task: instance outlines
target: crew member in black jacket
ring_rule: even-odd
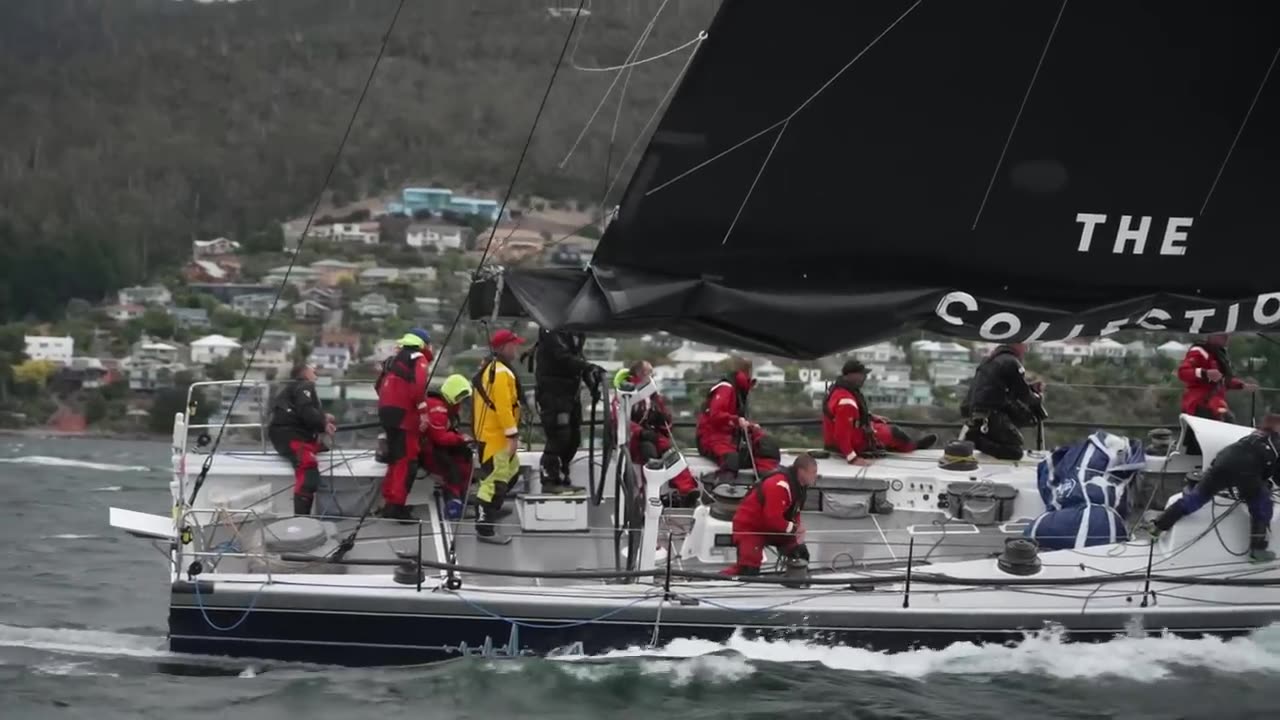
[[[535,399],[546,440],[540,463],[542,491],[552,493],[566,493],[583,491],[570,483],[570,465],[580,446],[582,418],[581,386],[586,383],[594,402],[599,401],[604,373],[602,369],[588,362],[583,355],[584,335],[540,329],[538,341],[533,351],[535,385]]]
[[[1271,562],[1276,554],[1268,549],[1268,533],[1273,515],[1272,483],[1280,472],[1280,414],[1269,413],[1265,417],[1260,428],[1227,446],[1218,452],[1198,483],[1167,508],[1148,528],[1153,538],[1169,530],[1177,521],[1199,509],[1224,490],[1233,489],[1237,498],[1246,504],[1250,514],[1250,561],[1255,562]]]
[[[323,412],[315,387],[316,372],[313,366],[303,363],[294,367],[289,381],[274,399],[268,433],[269,439],[277,452],[290,460],[295,470],[294,515],[310,515],[315,495],[321,479],[315,454],[324,449],[320,439],[321,434],[332,434],[335,430],[334,417]]]
[[[1043,384],[1027,382],[1022,359],[1027,351],[1024,342],[998,346],[977,368],[966,398],[960,409],[965,421],[959,439],[972,441],[976,450],[1000,459],[1017,460],[1023,456],[1023,438],[1018,428],[1033,426],[1045,418],[1042,402]]]

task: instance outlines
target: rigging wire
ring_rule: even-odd
[[[194,504],[211,468],[233,410],[242,390],[251,366],[284,291],[288,284],[289,276],[300,254],[305,241],[335,173],[362,106],[366,98],[378,68],[385,54],[392,33],[407,0],[399,0],[385,32],[380,46],[335,152],[315,202],[306,222],[267,315],[263,322],[257,338],[244,365],[241,377],[228,407],[225,412],[216,437],[193,488],[188,504]]]

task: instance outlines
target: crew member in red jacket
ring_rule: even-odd
[[[376,384],[378,389],[378,414],[387,442],[387,469],[382,486],[384,502],[382,517],[403,520],[416,520],[407,507],[407,500],[418,466],[421,414],[426,408],[425,394],[431,356],[423,331],[419,334],[411,331],[400,339],[398,352],[384,364],[383,373]]]
[[[629,452],[633,462],[641,464],[649,460],[663,457],[673,445],[672,430],[672,416],[662,395],[656,392],[647,400],[641,401],[633,405],[629,425]],[[668,482],[673,494],[672,505],[694,506],[700,498],[699,487],[687,468]],[[652,364],[646,361],[640,361],[633,364],[627,373],[615,378],[616,384],[629,383],[638,387],[649,381],[652,375]],[[617,408],[615,404],[611,411],[616,419]]]
[[[1235,421],[1226,399],[1226,391],[1240,389],[1254,390],[1258,386],[1235,377],[1227,353],[1228,334],[1223,333],[1209,334],[1204,341],[1191,346],[1177,370],[1177,376],[1185,387],[1181,402],[1181,409],[1184,413],[1231,423]]]
[[[463,375],[455,374],[446,378],[439,391],[429,390],[426,395],[426,407],[422,417],[422,438],[419,461],[428,472],[442,479],[441,490],[445,500],[445,515],[448,520],[460,520],[472,477],[473,454],[471,446],[475,441],[459,429],[461,425],[460,411],[462,402],[471,396],[472,389],[470,381]]]
[[[801,514],[807,489],[815,484],[817,477],[817,462],[810,454],[800,454],[790,468],[776,470],[754,486],[740,502],[735,512],[732,524],[732,541],[737,549],[737,563],[721,572],[728,576],[747,576],[759,574],[765,546],[775,546],[784,557],[809,561],[808,549],[804,542]]]
[[[723,473],[734,475],[742,468],[751,466],[751,457],[755,458],[755,470],[762,474],[777,469],[780,459],[780,450],[765,434],[759,425],[748,420],[748,396],[755,383],[751,376],[752,366],[750,359],[740,358],[734,360],[734,370],[724,379],[712,385],[696,422],[696,436],[699,453],[715,462]]]
[[[840,377],[829,390],[823,404],[823,429],[824,445],[827,450],[838,453],[852,464],[860,456],[879,454],[879,450],[906,453],[931,447],[936,443],[937,435],[926,434],[915,440],[901,428],[890,423],[886,418],[871,413],[862,389],[868,375],[868,368],[858,360],[849,360],[843,366]]]

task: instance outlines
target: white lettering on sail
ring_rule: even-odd
[[[1255,323],[1259,325],[1270,325],[1280,320],[1280,293],[1269,293],[1258,296],[1254,306],[1253,315]],[[1267,307],[1270,302],[1274,305],[1268,312]]]
[[[1045,322],[1040,322],[1032,334],[1022,341],[1028,343],[1040,340],[1043,334],[1051,327],[1051,323]]]
[[[1078,213],[1075,221],[1084,223],[1078,248],[1078,252],[1089,252],[1094,230],[1097,225],[1106,222],[1107,216],[1103,214],[1089,213]]]
[[[1116,333],[1125,327],[1129,322],[1128,318],[1118,320],[1114,320],[1107,323],[1100,332],[1099,337],[1104,337]]]
[[[979,330],[980,336],[988,340],[998,341],[1010,339],[1019,333],[1021,329],[1021,320],[1010,312],[1001,312],[993,315],[982,324]],[[997,332],[996,328],[1003,325],[1007,327],[1007,331]]]
[[[1131,227],[1132,215],[1122,215],[1113,246],[1113,254],[1124,254],[1126,245],[1130,240],[1134,241],[1132,254],[1142,254],[1145,248],[1146,239],[1149,232],[1152,218],[1148,216],[1141,216],[1136,230]]]
[[[1084,329],[1084,324],[1076,324],[1066,336],[1059,340],[1064,342],[1073,339],[1081,335]]]
[[[958,304],[970,312],[976,312],[978,308],[978,303],[972,295],[962,292],[949,292],[938,303],[935,313],[943,320],[949,324],[959,326],[964,324],[962,320],[950,313],[948,306]]]
[[[1160,255],[1181,256],[1186,254],[1186,245],[1174,243],[1184,243],[1187,238],[1186,229],[1190,228],[1193,222],[1193,218],[1187,217],[1171,217],[1168,222],[1160,250]]]
[[[1189,310],[1185,312],[1185,316],[1191,321],[1188,332],[1195,334],[1201,332],[1204,320],[1214,315],[1216,311],[1213,309],[1207,309],[1203,310]]]
[[[1157,331],[1162,330],[1167,330],[1167,326],[1162,322],[1156,323],[1150,322],[1149,319],[1154,318],[1161,321],[1166,321],[1170,320],[1172,316],[1167,312],[1158,308],[1152,308],[1139,319],[1136,324],[1145,329]]]
[[[1117,226],[1112,249],[1112,254],[1125,254],[1140,255],[1145,254],[1146,244],[1154,218],[1150,216],[1122,215]],[[1186,254],[1187,231],[1192,225],[1194,218],[1188,217],[1168,217],[1158,254],[1168,256],[1182,256]],[[1081,233],[1077,251],[1082,253],[1091,251],[1095,229],[1107,222],[1109,216],[1099,213],[1077,213],[1076,222],[1082,224]]]
[[[1233,303],[1228,308],[1227,320],[1224,332],[1230,333],[1235,331],[1238,325],[1239,307],[1239,303]]]

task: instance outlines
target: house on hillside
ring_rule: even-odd
[[[127,366],[156,365],[172,365],[180,362],[182,358],[182,349],[178,344],[147,340],[136,344],[126,360]]]
[[[170,307],[167,312],[173,318],[176,326],[184,329],[193,330],[207,329],[211,326],[208,310],[201,308]]]
[[[364,317],[378,319],[396,316],[398,312],[398,307],[395,303],[389,302],[385,296],[375,293],[370,293],[351,304],[351,310]]]
[[[334,287],[338,285],[345,279],[354,281],[359,268],[358,264],[334,259],[325,259],[310,264],[310,268],[316,273],[316,282],[320,285],[326,287]]]
[[[925,407],[934,404],[932,388],[928,382],[907,380],[888,381],[872,377],[867,381],[864,391],[868,404],[875,408]]]
[[[417,284],[433,282],[438,278],[438,270],[434,267],[423,267],[421,268],[410,268],[402,269],[401,274],[401,279],[412,284]]]
[[[260,294],[269,294],[273,295],[279,290],[278,286],[255,283],[188,283],[188,287],[192,292],[209,295],[223,303],[229,304],[237,297],[245,295]]]
[[[767,385],[780,386],[785,383],[785,371],[771,361],[767,360],[754,366],[752,374],[753,379],[760,385]]]
[[[361,336],[359,332],[354,330],[346,330],[339,328],[326,328],[321,331],[318,342],[318,346],[337,347],[346,347],[353,357],[358,351],[361,344]]]
[[[235,255],[240,249],[240,243],[224,237],[220,237],[210,240],[193,240],[192,245],[192,256],[194,260],[220,258]]]
[[[1190,345],[1186,343],[1170,340],[1158,346],[1155,350],[1156,354],[1171,359],[1180,361],[1190,349]]]
[[[918,340],[911,343],[911,352],[913,359],[923,360],[927,362],[966,362],[971,359],[972,353],[968,347],[955,342],[941,342],[929,340]]]
[[[240,267],[238,262],[216,262],[212,260],[193,260],[185,265],[182,270],[183,277],[189,283],[220,283],[231,282],[238,278]]]
[[[340,291],[332,288],[318,287],[314,287],[304,291],[301,295],[301,299],[319,303],[327,308],[332,309],[339,307],[341,305],[342,295]]]
[[[71,392],[82,389],[94,389],[102,387],[111,381],[112,373],[99,358],[91,357],[73,357],[70,363],[62,367],[51,379],[52,384],[62,392]]]
[[[380,234],[380,226],[375,222],[365,222],[361,223],[335,223],[327,227],[327,238],[335,242],[354,243],[368,245],[374,245],[379,242]]]
[[[452,190],[444,188],[404,188],[402,192],[402,204],[405,214],[412,216],[421,211],[426,211],[437,215],[449,208],[452,195]]]
[[[464,230],[460,227],[451,225],[439,225],[414,223],[409,226],[406,232],[406,244],[411,247],[418,248],[432,247],[439,252],[447,250],[461,250],[463,245]]]
[[[233,310],[246,317],[264,319],[270,317],[274,306],[276,311],[281,312],[288,308],[290,304],[282,299],[277,300],[275,294],[254,294],[241,296],[234,298],[231,304]]]
[[[292,311],[295,319],[301,322],[316,323],[322,323],[327,321],[332,311],[328,306],[314,300],[308,299],[304,299],[292,305]]]
[[[850,357],[868,365],[877,365],[882,366],[892,363],[900,363],[905,361],[906,355],[902,348],[893,343],[886,341],[855,349],[849,353]]]
[[[262,283],[278,286],[284,283],[287,279],[288,283],[300,288],[305,288],[317,282],[318,272],[309,266],[295,265],[291,270],[288,265],[271,268],[262,279]]]
[[[241,343],[224,336],[215,334],[200,338],[190,344],[191,356],[191,363],[198,365],[208,365],[224,359],[241,350]]]
[[[363,285],[374,285],[392,283],[397,282],[400,278],[401,271],[397,268],[389,267],[375,267],[364,270],[358,276],[359,283]]]
[[[118,290],[118,303],[122,305],[165,306],[172,303],[172,294],[167,288],[161,285],[152,286],[135,286]]]
[[[1113,339],[1104,337],[1095,340],[1089,344],[1090,353],[1091,357],[1118,360],[1124,359],[1128,353],[1128,348],[1123,344]]]
[[[293,332],[282,330],[272,330],[266,330],[263,334],[263,342],[272,342],[279,343],[287,354],[293,353],[297,346],[297,335]]]
[[[933,385],[937,387],[954,387],[968,383],[974,376],[976,365],[971,362],[944,361],[931,363],[927,366],[927,373]]]
[[[107,306],[104,310],[105,314],[114,321],[120,323],[124,323],[130,320],[141,318],[145,314],[146,306],[134,304],[122,305],[118,304]]]
[[[614,360],[618,344],[617,338],[603,336],[587,336],[583,343],[583,355],[590,362],[598,364],[602,362],[610,362]]]
[[[414,297],[414,304],[417,312],[424,316],[431,317],[437,317],[441,314],[442,308],[442,302],[440,298],[434,297]]]
[[[730,360],[730,355],[713,349],[704,344],[684,341],[678,348],[669,353],[667,357],[671,362],[682,365],[690,365],[700,367],[712,366]]]
[[[1082,363],[1086,359],[1092,356],[1092,349],[1089,341],[1077,338],[1065,341],[1048,341],[1030,346],[1036,354],[1049,360],[1065,362],[1075,365]]]
[[[318,371],[333,375],[344,375],[351,363],[351,350],[345,346],[321,346],[314,349],[308,360]]]
[[[494,200],[460,197],[451,197],[445,209],[461,215],[478,216],[495,222],[499,219],[500,203]]]
[[[29,359],[47,361],[65,365],[70,363],[73,357],[74,341],[71,336],[47,336],[25,335],[24,339],[25,345],[24,351]]]

